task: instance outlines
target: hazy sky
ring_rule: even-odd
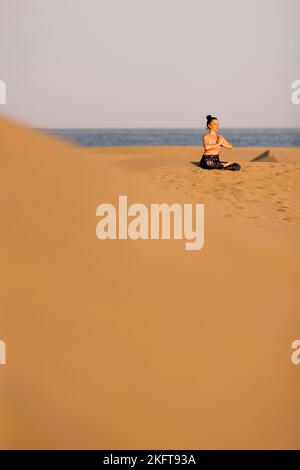
[[[300,78],[300,0],[64,0],[0,0],[0,80],[5,81],[7,89],[7,105],[0,105],[0,112],[37,127],[190,127],[194,128],[205,127],[205,115],[210,114],[218,116],[222,127],[300,127],[300,105],[291,104],[292,81]]]

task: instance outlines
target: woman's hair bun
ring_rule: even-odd
[[[207,121],[207,127],[208,129],[210,124],[214,119],[218,119],[217,118],[211,115],[207,115],[206,117]]]

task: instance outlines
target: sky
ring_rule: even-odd
[[[300,79],[300,0],[62,0],[0,0],[0,79],[6,83],[6,105],[0,105],[0,112],[34,127],[57,128],[205,128],[207,113],[217,116],[222,127],[246,128],[300,127],[300,106],[292,103],[292,82]]]

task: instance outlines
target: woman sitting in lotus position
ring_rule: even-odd
[[[233,147],[221,134],[218,134],[218,119],[208,114],[207,119],[207,127],[209,130],[209,132],[203,136],[203,145],[205,150],[201,160],[199,164],[200,167],[206,169],[211,169],[226,170],[237,171],[241,169],[240,165],[235,162],[221,162],[219,159],[219,153],[223,147],[229,149]]]

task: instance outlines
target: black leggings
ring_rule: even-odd
[[[219,155],[203,155],[201,161],[199,162],[199,166],[204,169],[208,169],[208,170],[212,169],[225,170],[238,171],[242,168],[241,167],[238,163],[233,163],[225,167],[223,164],[228,162],[221,162],[219,159]]]

